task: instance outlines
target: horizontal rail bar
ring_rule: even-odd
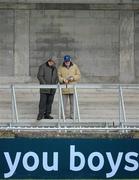
[[[49,89],[53,88],[54,89],[58,88],[58,85],[14,85],[15,89],[41,89],[39,88],[44,89],[46,88]]]
[[[139,89],[139,84],[76,84],[76,88],[85,89],[85,88],[96,89],[118,89],[119,87],[119,86],[124,89]],[[68,87],[70,86],[69,84]]]
[[[86,84],[82,83],[83,84],[70,84],[66,86],[67,85],[61,84],[60,83],[60,87],[63,88],[74,88],[75,85],[77,87],[75,88],[86,89],[118,89],[119,87],[119,85],[124,89],[139,89],[139,84]],[[38,89],[43,88],[41,89],[49,88],[47,89],[51,88],[55,88],[54,89],[58,88],[58,84],[52,85],[41,85],[37,84],[33,85],[29,84],[12,84],[15,88],[16,89]],[[11,87],[11,85],[0,85],[0,89],[10,89]]]
[[[113,128],[107,127],[102,128],[100,127],[14,127],[10,126],[12,127],[0,127],[0,130],[19,130],[26,131],[35,130],[35,131],[37,130],[42,131],[40,130],[44,131],[42,130],[52,131],[56,131],[61,130],[65,131],[66,129],[66,131],[77,130],[86,130],[84,131],[91,130],[105,131],[109,130],[110,131],[129,130],[139,131],[139,126],[138,128],[136,127],[114,127],[116,128],[112,127]]]
[[[11,85],[0,85],[0,89],[11,89]]]

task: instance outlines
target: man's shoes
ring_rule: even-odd
[[[70,116],[70,119],[74,119],[73,116]]]
[[[73,119],[73,116],[66,116],[65,119]]]
[[[53,119],[53,117],[49,115],[44,115],[44,119]]]
[[[37,119],[38,121],[42,119],[43,119],[43,114],[38,114]]]

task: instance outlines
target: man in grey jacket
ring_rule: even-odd
[[[37,77],[41,85],[42,84],[49,85],[53,84],[57,84],[58,82],[58,78],[57,69],[55,65],[56,63],[56,58],[54,57],[50,57],[47,61],[47,62],[41,65],[40,64],[39,70],[37,76]],[[54,98],[54,94],[55,96],[56,89],[40,89],[40,96],[39,109],[39,113],[37,117],[37,120],[46,119],[52,119],[54,118],[50,115],[51,113],[52,105]]]

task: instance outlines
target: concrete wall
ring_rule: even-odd
[[[14,75],[14,53],[13,49],[14,45],[14,12],[11,10],[7,11],[5,10],[1,10],[0,13],[0,76],[5,76],[5,75],[9,76]]]
[[[119,21],[119,13],[116,11],[107,11],[109,12],[101,11],[102,12],[96,11],[31,11],[30,20],[30,70],[31,76],[36,76],[37,66],[42,63],[51,53],[56,55],[59,59],[59,64],[62,63],[61,58],[66,54],[70,54],[75,62],[79,65],[82,73],[82,80],[85,80],[87,78],[88,81],[93,81],[93,77],[97,76],[106,77],[113,77],[118,78],[119,70],[119,29],[118,25]]]
[[[49,55],[53,54],[58,57],[58,65],[62,63],[63,54],[70,54],[72,57],[74,62],[78,64],[80,68],[82,76],[82,82],[102,82],[107,83],[111,82],[118,83],[133,83],[138,82],[139,72],[138,66],[139,62],[138,58],[139,50],[138,42],[139,40],[139,34],[138,29],[139,25],[138,16],[138,11],[130,10],[122,11],[118,9],[113,10],[109,9],[105,10],[72,10],[32,9],[28,10],[28,9],[23,10],[15,9],[0,10],[0,24],[1,22],[0,31],[0,77],[13,76],[15,78],[25,78],[30,77],[34,80],[36,80],[36,75],[38,70],[38,66],[42,63],[45,62]],[[0,82],[3,81],[1,77]]]
[[[136,12],[135,15],[135,66],[136,78],[139,77],[139,12]]]

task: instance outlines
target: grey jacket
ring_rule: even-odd
[[[40,64],[39,70],[37,75],[38,81],[39,79],[40,84],[44,84],[46,85],[49,84],[47,85],[56,84],[58,83],[58,79],[57,68],[55,66],[51,67],[49,66],[47,62],[45,63],[41,65]],[[40,89],[40,93],[44,93],[53,94],[56,92],[56,89]]]

